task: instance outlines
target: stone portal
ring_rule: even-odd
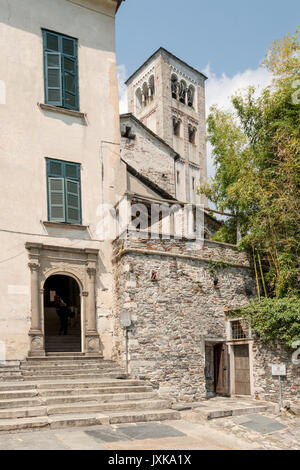
[[[29,265],[31,272],[31,327],[29,332],[30,342],[29,356],[42,356],[46,354],[45,343],[45,332],[53,327],[54,311],[48,310],[54,306],[51,300],[55,292],[61,290],[74,309],[80,310],[81,332],[81,351],[89,356],[96,357],[102,356],[99,335],[97,330],[96,313],[96,291],[95,287],[98,255],[98,250],[86,248],[85,249],[45,245],[27,242],[26,247],[29,254]],[[51,285],[53,288],[50,294]]]

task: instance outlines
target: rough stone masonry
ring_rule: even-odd
[[[130,371],[135,376],[143,376],[159,387],[161,393],[170,395],[179,400],[189,401],[203,399],[206,395],[205,370],[205,337],[226,338],[226,308],[243,305],[248,302],[248,294],[255,295],[255,285],[246,255],[238,252],[235,248],[206,241],[202,249],[198,250],[196,243],[171,240],[154,241],[138,240],[119,240],[115,242],[117,299],[119,313],[123,310],[130,310],[134,324],[129,343],[130,357]],[[218,274],[218,286],[214,286],[214,277],[210,271],[211,259],[216,258],[225,264]],[[119,326],[119,353],[123,357],[124,349],[121,331]],[[151,280],[152,272],[157,273],[157,280]]]
[[[202,248],[195,242],[184,240],[166,240],[118,239],[114,244],[117,313],[115,321],[116,342],[115,357],[124,362],[125,352],[124,334],[119,322],[120,312],[126,311],[131,313],[133,324],[129,337],[129,358],[130,372],[133,376],[147,379],[159,388],[161,395],[173,396],[174,400],[188,402],[206,398],[208,390],[205,375],[205,341],[210,338],[228,339],[226,327],[227,321],[226,313],[230,309],[248,304],[250,298],[256,296],[255,279],[246,253],[240,252],[233,246],[205,240]],[[280,362],[283,356],[288,366],[288,375],[285,386],[284,395],[285,400],[290,400],[295,404],[299,395],[299,374],[289,360],[289,352],[285,352],[279,347],[275,351],[256,340],[252,342],[254,360],[252,366],[255,396],[259,399],[278,401],[278,379],[271,376],[270,372],[271,362]]]

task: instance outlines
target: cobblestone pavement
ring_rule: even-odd
[[[291,416],[288,412],[284,412],[279,415],[272,412],[265,412],[249,415],[220,418],[208,421],[210,428],[221,431],[226,431],[227,435],[235,436],[245,442],[255,444],[256,449],[267,450],[300,450],[300,417]],[[186,412],[182,412],[182,417],[187,420],[197,423],[204,423],[205,419],[199,415],[196,410]]]

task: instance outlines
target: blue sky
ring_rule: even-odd
[[[203,70],[209,63],[214,73],[232,76],[249,68],[255,70],[263,58],[268,45],[274,40],[280,38],[289,32],[294,31],[299,24],[300,14],[300,0],[213,0],[209,1],[195,0],[126,0],[119,10],[117,18],[117,56],[118,64],[125,64],[128,76],[151,55],[158,47],[163,46],[198,69]]]
[[[294,0],[205,0],[126,0],[118,12],[116,28],[117,34],[117,54],[120,94],[120,113],[127,112],[127,91],[124,81],[157,49],[162,46],[207,75],[209,79],[206,83],[206,105],[208,114],[210,106],[215,104],[224,109],[231,109],[230,97],[237,91],[253,85],[258,91],[270,84],[272,77],[265,69],[260,68],[260,64],[265,56],[268,46],[275,40],[295,31],[299,27],[300,11],[300,0]],[[211,148],[208,143],[208,175],[213,177],[215,170]]]

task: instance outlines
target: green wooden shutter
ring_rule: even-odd
[[[67,218],[67,222],[77,224],[81,224],[81,207],[80,186],[80,182],[68,179],[66,179],[66,204]]]
[[[48,177],[64,177],[64,163],[60,161],[57,160],[47,159],[47,173]]]
[[[63,96],[64,106],[69,109],[78,110],[78,93],[77,88],[78,88],[77,65],[77,60],[73,58],[69,57],[63,56],[62,60],[63,78]]]
[[[48,177],[48,193],[49,215],[49,220],[55,222],[66,222],[65,211],[65,195],[64,178],[60,178]]]
[[[62,106],[62,89],[61,66],[61,53],[45,51],[45,68],[46,78],[45,82],[46,94],[46,103],[55,106]]]

